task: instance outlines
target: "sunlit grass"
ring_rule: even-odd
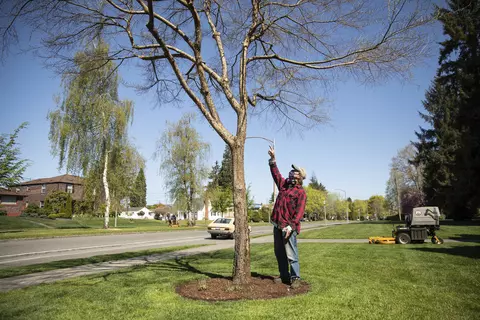
[[[371,236],[391,236],[393,227],[402,223],[398,223],[393,224],[384,222],[364,222],[362,223],[354,223],[319,229],[301,232],[299,238],[310,239],[367,239]],[[475,238],[480,240],[480,224],[477,222],[465,222],[461,224],[449,221],[440,221],[440,229],[437,233],[437,235],[445,239],[450,238],[454,239],[459,238]]]
[[[167,222],[156,220],[143,220],[117,219],[117,226],[115,227],[114,218],[110,218],[109,229],[103,229],[103,218],[81,217],[77,217],[73,219],[47,219],[27,217],[6,217],[0,216],[0,239],[42,238],[70,236],[116,234],[143,232],[148,232],[188,230],[204,230],[212,220],[198,220],[195,227],[191,227],[187,226],[187,220],[182,220],[178,221],[178,227],[170,227]],[[260,226],[269,225],[268,223],[250,223],[251,226]]]
[[[365,244],[322,244],[304,243],[299,245],[302,276],[311,286],[311,292],[305,295],[275,300],[264,300],[210,303],[181,298],[175,292],[175,287],[185,281],[213,276],[227,276],[231,273],[233,250],[227,250],[131,268],[111,273],[83,277],[9,292],[0,294],[0,318],[5,319],[214,319],[404,319],[430,319],[434,320],[467,319],[476,319],[480,311],[478,300],[480,285],[478,275],[480,271],[479,248],[476,244],[449,244],[437,246],[431,244],[398,246],[376,246]],[[265,275],[277,275],[276,264],[271,244],[252,246],[252,272]]]

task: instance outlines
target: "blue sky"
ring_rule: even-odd
[[[423,109],[421,101],[433,78],[437,67],[438,47],[435,46],[430,58],[413,70],[413,78],[407,82],[394,79],[377,85],[364,85],[351,81],[337,82],[328,94],[331,122],[301,135],[292,135],[254,119],[249,120],[248,136],[261,136],[275,140],[278,165],[282,173],[287,175],[292,162],[306,168],[309,179],[313,171],[328,190],[343,189],[351,199],[368,199],[371,195],[384,194],[391,158],[396,155],[397,151],[415,139],[414,131],[424,124],[417,113]],[[58,171],[58,159],[51,155],[48,137],[49,123],[46,117],[49,110],[55,110],[54,96],[61,93],[60,77],[42,66],[42,61],[30,53],[17,54],[14,47],[12,52],[0,67],[0,133],[11,133],[21,122],[28,121],[29,127],[20,133],[19,140],[23,158],[31,159],[32,163],[23,176],[27,180],[64,174],[65,170]],[[119,92],[122,99],[134,100],[135,110],[134,121],[129,130],[130,136],[140,152],[146,159],[147,203],[168,202],[164,186],[165,177],[159,175],[159,162],[153,159],[157,139],[164,130],[166,121],[173,122],[179,120],[183,113],[193,111],[192,104],[187,100],[182,108],[170,106],[156,107],[154,96],[149,94],[139,95],[132,89],[122,86]],[[246,142],[245,163],[246,180],[257,203],[266,203],[272,191],[272,182],[267,163],[268,142],[258,139],[251,139]],[[194,125],[205,141],[211,144],[209,167],[217,161],[221,162],[225,144],[202,118]],[[121,76],[131,81],[140,80],[139,72],[133,69],[122,69]],[[434,38],[438,40],[441,36],[441,28],[435,28]],[[222,111],[222,115],[231,123],[232,115]]]

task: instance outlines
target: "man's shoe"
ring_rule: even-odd
[[[275,284],[279,284],[283,283],[285,284],[289,284],[289,282],[279,277],[275,277],[273,281],[274,281]]]
[[[289,286],[293,289],[297,289],[301,287],[301,285],[300,278],[293,278],[291,281],[291,285]]]

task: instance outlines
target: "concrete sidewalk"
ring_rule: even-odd
[[[153,263],[209,252],[230,248],[234,246],[234,241],[225,241],[225,243],[182,250],[161,254],[157,254],[121,260],[85,265],[74,267],[54,270],[0,279],[0,292],[5,292],[13,290],[46,283],[50,283],[66,279],[82,276],[107,272],[112,272],[124,268]],[[298,243],[363,243],[368,244],[368,239],[299,239]],[[251,243],[273,243],[273,236],[265,236],[251,239]],[[445,239],[445,242],[456,242],[458,241]]]

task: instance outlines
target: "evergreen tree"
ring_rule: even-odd
[[[232,190],[233,186],[233,174],[232,157],[230,149],[227,144],[225,147],[225,152],[224,150],[221,166],[218,177],[218,184],[220,187]]]
[[[132,194],[130,200],[131,200],[130,205],[133,207],[145,207],[146,205],[146,181],[144,172],[143,168],[140,168],[139,172],[136,178],[135,183],[134,189],[132,190]]]
[[[9,135],[3,134],[0,135],[0,187],[6,188],[10,186],[14,185],[20,182],[22,178],[22,176],[28,165],[28,160],[20,160],[18,156],[19,156],[20,152],[19,148],[15,147],[17,144],[17,140],[19,131],[26,127],[28,123],[24,122],[16,129],[15,129],[14,133]]]
[[[210,172],[208,177],[210,181],[209,181],[208,185],[208,189],[212,190],[218,187],[219,182],[219,176],[221,167],[220,166],[217,160],[215,163],[215,164]]]
[[[431,129],[425,129],[421,128],[416,134],[419,140],[415,145],[418,150],[416,162],[423,164],[424,168],[423,175],[423,188],[426,204],[439,206],[440,208],[447,209],[447,202],[448,194],[452,192],[452,170],[454,163],[455,153],[458,147],[458,138],[459,134],[455,127],[455,120],[457,112],[457,107],[456,100],[440,82],[438,76],[434,81],[433,87],[428,90],[423,105],[427,113],[420,115],[431,127]]]
[[[419,141],[416,145],[419,152],[416,161],[421,162],[425,165],[424,178],[424,192],[428,203],[442,207],[447,215],[457,219],[470,218],[476,214],[480,205],[480,193],[477,188],[480,183],[480,104],[480,35],[480,0],[453,0],[448,2],[449,8],[439,9],[438,14],[447,38],[441,45],[438,71],[432,87],[427,93],[424,105],[427,113],[421,116],[431,125],[431,129],[422,129],[417,135]]]
[[[73,213],[72,197],[71,197],[70,193],[68,193],[66,202],[65,211],[66,215],[71,218]]]
[[[326,189],[324,185],[318,181],[318,180],[314,172],[313,172],[311,177],[310,182],[308,186],[316,190],[325,191],[326,191]]]
[[[450,9],[441,9],[439,16],[444,28],[444,33],[448,37],[442,44],[440,60],[441,65],[439,71],[442,83],[449,88],[451,93],[456,93],[458,112],[455,123],[455,127],[458,133],[459,148],[455,151],[454,165],[452,169],[452,192],[448,194],[448,209],[456,219],[470,218],[477,214],[480,206],[480,192],[478,187],[480,183],[480,0],[453,0],[448,2]]]

